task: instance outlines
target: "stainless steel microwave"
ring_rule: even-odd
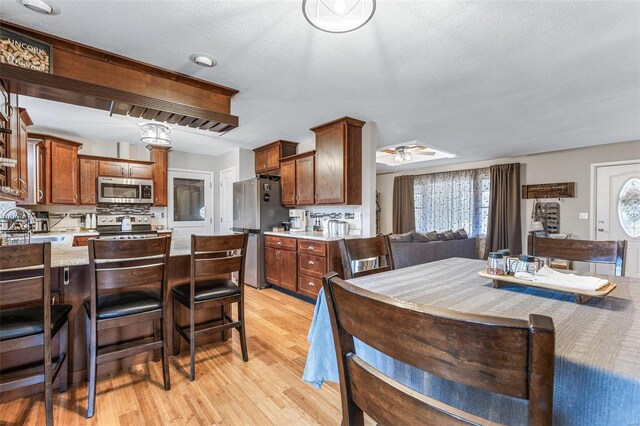
[[[152,204],[154,199],[154,188],[153,181],[148,179],[132,179],[120,178],[98,177],[98,203],[105,203],[142,204]]]

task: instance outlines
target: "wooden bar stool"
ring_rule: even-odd
[[[62,393],[68,389],[68,315],[72,308],[71,305],[57,304],[51,305],[51,248],[50,243],[4,246],[0,246],[0,353],[4,353],[39,347],[43,348],[43,365],[7,374],[0,373],[0,393],[44,382],[46,421],[47,426],[53,425],[53,410],[52,389],[53,381],[59,376],[59,389]],[[56,360],[52,360],[52,337],[58,334],[60,341],[60,352]],[[15,307],[27,304],[31,305],[26,307]],[[14,308],[5,309],[6,305]]]
[[[176,333],[183,337],[190,346],[190,381],[195,380],[195,348],[196,338],[201,335],[235,328],[239,332],[243,360],[247,363],[248,357],[245,332],[244,309],[244,274],[248,234],[209,236],[191,236],[191,273],[190,282],[173,288],[174,337],[174,356],[179,353],[179,339]],[[232,303],[238,303],[238,318],[237,322],[224,312],[221,325],[212,325],[219,320],[195,325],[195,310],[207,306],[227,305]],[[181,327],[177,321],[180,304],[189,309],[189,327]],[[214,277],[224,274],[230,274],[238,271],[238,286],[230,279]]]
[[[89,382],[88,410],[87,417],[93,417],[95,402],[97,365],[106,363],[145,352],[160,350],[162,359],[164,390],[170,390],[168,350],[164,322],[166,288],[167,284],[169,255],[171,242],[170,236],[136,240],[117,240],[89,239],[89,248],[91,284],[91,297],[83,303],[87,314],[87,340],[88,344],[87,375]],[[148,321],[153,321],[154,336],[125,343],[99,347],[99,331],[126,326]],[[134,287],[139,288],[135,290],[123,291]],[[103,290],[118,290],[107,293]]]

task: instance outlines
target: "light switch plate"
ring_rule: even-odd
[[[583,220],[587,220],[589,215],[585,212],[581,212],[580,214],[579,212],[579,219]]]

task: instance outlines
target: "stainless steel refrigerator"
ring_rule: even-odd
[[[264,279],[264,237],[263,232],[271,230],[274,225],[278,225],[288,219],[288,209],[281,206],[281,189],[279,177],[258,176],[252,179],[233,183],[233,231],[249,233],[245,273],[245,283],[257,288],[264,288],[268,286]]]

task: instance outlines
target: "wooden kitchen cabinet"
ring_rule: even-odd
[[[99,176],[128,178],[149,179],[153,179],[153,165],[149,163],[106,160],[99,160]]]
[[[264,267],[265,275],[265,281],[291,291],[297,291],[297,255],[296,250],[297,244],[295,239],[279,237],[265,236],[265,247],[264,255],[265,263]]]
[[[255,174],[277,174],[280,170],[280,160],[285,157],[295,155],[298,143],[289,141],[279,140],[267,145],[254,149],[255,155]]]
[[[315,181],[314,158],[315,150],[305,153],[286,158],[281,161],[281,203],[286,206],[305,205],[313,205],[315,200]]]
[[[151,153],[151,160],[153,163],[154,198],[154,206],[167,207],[168,176],[168,153],[170,148],[163,147],[147,146]]]
[[[362,128],[366,122],[348,117],[339,119],[310,129],[316,134],[315,175],[315,204],[339,204],[360,205],[362,201]]]
[[[46,194],[47,204],[65,204],[76,205],[79,201],[79,172],[78,151],[82,144],[58,138],[48,137],[45,139],[46,161]]]
[[[99,161],[95,159],[88,157],[79,156],[79,173],[80,177],[79,181],[80,191],[80,198],[79,203],[82,205],[97,205],[97,184]]]
[[[18,201],[28,196],[28,156],[27,152],[28,126],[33,124],[26,110],[18,107],[18,97],[14,94],[10,94],[8,99],[11,105],[10,111],[12,112],[3,126],[7,126],[10,133],[6,133],[2,143],[6,157],[17,161],[15,167],[8,167],[4,169],[5,175],[4,181],[6,185],[12,188],[21,190],[20,194],[15,197]]]
[[[109,160],[99,160],[99,176],[112,177],[121,177],[123,178],[128,177],[128,164],[124,162],[115,161]]]

